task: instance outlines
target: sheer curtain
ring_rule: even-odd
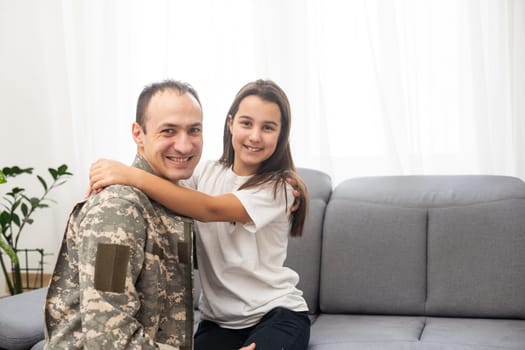
[[[297,166],[320,169],[331,175],[335,185],[346,178],[366,175],[483,173],[525,176],[525,2],[518,0],[251,0],[202,0],[188,1],[168,0],[12,1],[0,0],[0,39],[3,47],[0,58],[4,78],[0,82],[4,110],[1,129],[2,165],[35,166],[40,169],[66,162],[76,175],[53,196],[59,203],[39,218],[38,236],[27,231],[25,247],[40,246],[52,253],[57,252],[65,221],[73,203],[83,197],[90,163],[100,157],[109,157],[130,163],[136,151],[130,134],[136,99],[145,84],[169,77],[188,81],[198,89],[205,109],[204,158],[218,158],[222,145],[222,128],[226,112],[235,93],[244,83],[257,78],[272,78],[287,91],[293,108],[292,150]]]
[[[336,184],[344,178],[363,175],[488,173],[523,176],[523,141],[524,97],[525,11],[523,1],[377,1],[367,1],[295,3],[283,11],[288,21],[281,21],[272,37],[266,28],[254,40],[270,48],[262,72],[279,72],[291,89],[295,104],[294,154],[299,164],[316,167],[331,174]],[[264,18],[270,17],[274,9],[261,5],[265,17],[255,17],[259,28],[263,28]]]
[[[221,147],[223,115],[235,93],[245,82],[259,77],[275,79],[287,91],[292,103],[294,122],[292,133],[293,152],[298,166],[318,168],[332,175],[335,183],[352,176],[388,174],[493,173],[524,176],[524,158],[522,149],[524,88],[524,4],[519,1],[422,1],[418,0],[380,1],[266,1],[166,1],[63,2],[64,34],[67,62],[68,87],[76,152],[83,167],[99,155],[130,161],[135,150],[129,134],[136,97],[144,85],[152,81],[170,77],[190,81],[200,92],[205,108],[205,158],[217,158]]]

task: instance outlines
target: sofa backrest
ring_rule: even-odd
[[[325,209],[332,192],[332,185],[331,178],[325,173],[317,170],[302,168],[297,170],[307,187],[310,201],[309,202],[308,212],[302,237],[290,237],[289,242],[287,260],[286,258],[285,265],[295,270],[300,276],[298,287],[302,291],[309,307],[309,311],[313,314],[318,312],[319,294],[319,284],[321,260],[322,231]]]
[[[525,318],[525,184],[515,177],[472,175],[468,176],[399,176],[359,178],[346,180],[334,189],[325,214],[321,262],[320,310],[329,313],[363,313],[479,317],[508,317]]]

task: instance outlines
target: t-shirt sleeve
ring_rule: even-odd
[[[274,186],[272,182],[261,187],[238,190],[233,193],[241,202],[251,219],[251,221],[243,224],[245,229],[253,233],[260,230],[271,222],[282,218],[286,218],[294,201],[294,197],[292,193],[292,187],[287,184],[284,186],[278,184],[276,192],[274,196]]]

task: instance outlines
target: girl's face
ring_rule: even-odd
[[[279,107],[276,103],[265,101],[254,95],[250,95],[243,99],[235,116],[229,116],[228,122],[230,131],[232,135],[232,144],[234,151],[234,156],[233,171],[238,175],[251,175],[255,174],[261,163],[272,156],[276,148],[281,129],[281,115]]]

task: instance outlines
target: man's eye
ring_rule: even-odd
[[[164,134],[171,135],[175,133],[175,130],[173,129],[165,129],[161,130],[161,133]]]
[[[201,128],[195,127],[196,128],[192,128],[189,130],[190,134],[200,134],[201,132]]]

